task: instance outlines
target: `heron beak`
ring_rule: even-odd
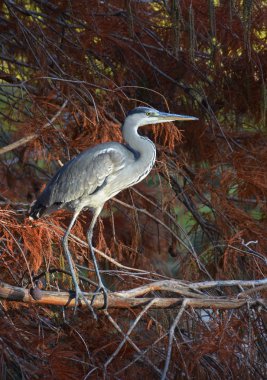
[[[199,120],[198,118],[191,116],[175,114],[171,114],[162,112],[157,115],[158,119],[159,122],[176,121],[174,120],[183,121],[190,121]]]

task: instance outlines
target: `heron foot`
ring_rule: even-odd
[[[83,300],[88,307],[92,313],[94,319],[97,320],[97,316],[92,306],[92,302],[90,303],[87,299],[84,294],[81,290],[79,286],[75,284],[75,302],[74,311],[74,315],[76,314],[77,308],[78,307],[81,300]]]
[[[98,287],[94,293],[94,294],[91,301],[91,306],[93,305],[95,298],[99,293],[103,293],[103,306],[99,309],[107,309],[108,305],[108,289],[103,285],[102,281],[99,281],[99,283]]]

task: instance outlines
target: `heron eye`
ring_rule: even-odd
[[[147,117],[148,116],[151,116],[153,114],[150,112],[146,112]]]

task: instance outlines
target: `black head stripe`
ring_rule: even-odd
[[[127,116],[129,116],[135,114],[145,113],[147,112],[156,111],[152,108],[148,107],[137,107],[132,110],[128,112]]]

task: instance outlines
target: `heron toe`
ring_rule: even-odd
[[[91,304],[87,299],[83,292],[81,290],[79,286],[77,285],[74,287],[76,288],[75,293],[75,299],[74,314],[76,313],[77,309],[78,306],[80,301],[83,300],[92,313],[95,320],[97,320],[97,316]]]
[[[100,282],[98,287],[94,293],[91,302],[92,307],[96,296],[100,294],[102,291],[103,295],[103,306],[99,309],[107,309],[108,305],[108,289],[103,285],[102,281]]]

